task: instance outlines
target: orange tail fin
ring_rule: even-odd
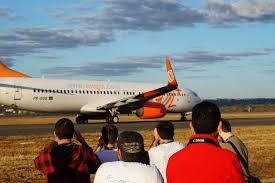
[[[9,68],[0,61],[0,78],[7,77],[19,77],[28,78],[32,78],[29,76],[24,74],[17,71],[13,70]]]
[[[171,86],[178,86],[174,73],[172,68],[171,63],[169,58],[166,58],[166,65],[168,80],[168,85]]]

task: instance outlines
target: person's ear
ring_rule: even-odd
[[[154,129],[154,134],[155,140],[160,140],[160,137],[157,131],[157,128]]]
[[[119,161],[121,161],[122,160],[121,149],[117,148],[117,156]]]
[[[191,121],[190,123],[189,121],[189,126],[193,134],[196,134]]]
[[[220,133],[222,132],[222,121],[220,121],[217,128],[217,132]]]
[[[59,141],[60,140],[57,136],[55,131],[53,132],[54,134],[55,141]]]

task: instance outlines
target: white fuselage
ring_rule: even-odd
[[[103,112],[101,111],[97,111],[97,107],[128,97],[137,95],[160,87],[164,85],[156,84],[148,84],[119,82],[97,81],[69,80],[51,79],[29,78],[0,78],[0,103],[9,106],[15,106],[20,109],[41,112],[78,112],[82,113],[95,112]],[[179,87],[178,89],[164,95],[152,99],[151,101],[161,103],[165,106],[167,112],[178,113],[191,111],[193,106],[201,101],[197,94],[188,89]]]

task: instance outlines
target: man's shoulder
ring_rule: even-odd
[[[155,166],[152,166],[145,164],[133,162],[115,161],[113,162],[107,162],[101,165],[100,168],[100,169],[107,170],[109,170],[108,171],[113,169],[117,170],[122,169],[128,170],[134,172],[144,173],[155,172],[157,170]]]
[[[148,153],[153,153],[161,151],[174,150],[174,149],[179,150],[184,148],[185,146],[185,145],[179,142],[170,142],[172,143],[165,144],[161,144],[155,147],[153,147],[150,149],[149,149]]]
[[[112,180],[112,182],[136,182],[141,176],[143,180],[139,182],[162,182],[162,177],[158,170],[155,166],[152,166],[140,163],[130,162],[117,161],[115,162],[108,162],[101,165],[96,174],[95,181],[96,183],[101,182],[99,183],[104,182]]]

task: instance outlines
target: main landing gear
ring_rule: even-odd
[[[119,117],[116,115],[111,115],[109,112],[106,116],[106,123],[111,124],[117,124],[119,121]]]
[[[187,121],[186,114],[184,111],[182,114],[181,112],[181,116],[180,120],[183,121]]]

